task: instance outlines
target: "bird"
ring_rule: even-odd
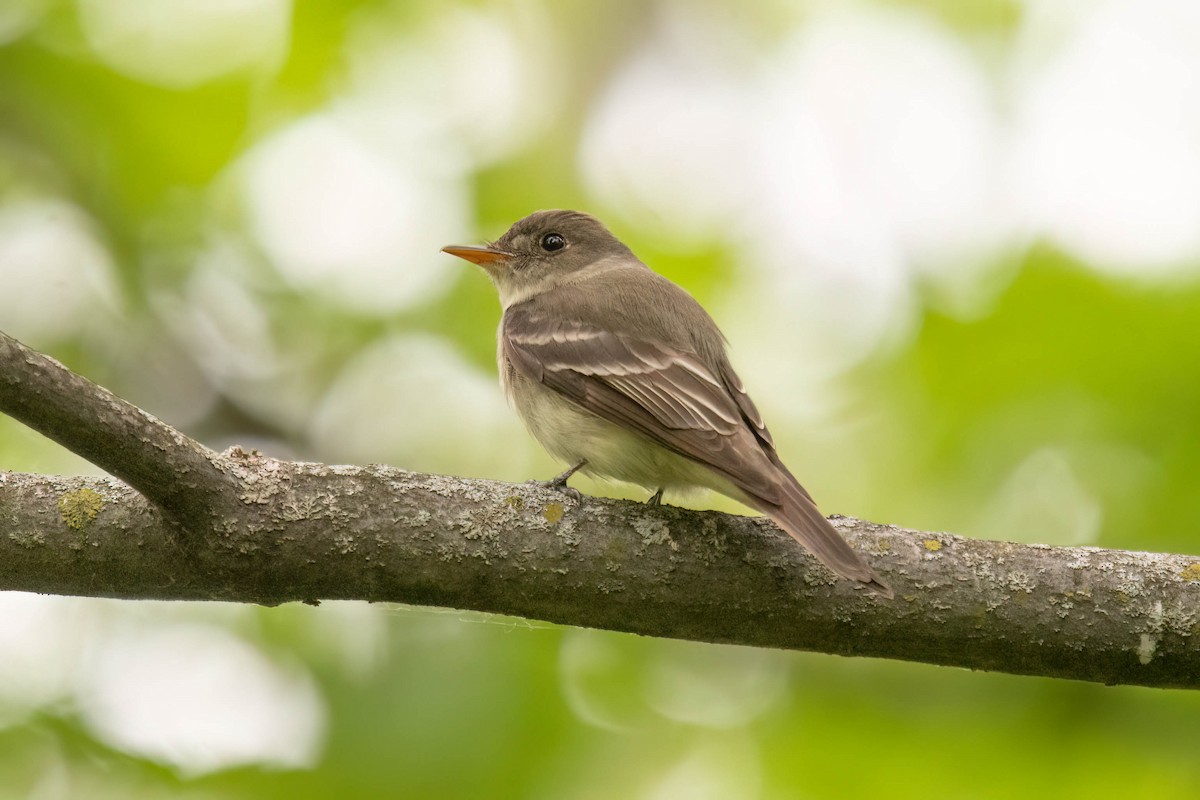
[[[594,216],[572,210],[542,210],[518,220],[499,239],[484,245],[448,245],[442,251],[480,266],[495,284],[503,311],[497,334],[497,364],[505,394],[533,437],[568,469],[547,484],[564,489],[575,472],[636,484],[654,492],[648,503],[658,505],[665,491],[713,489],[767,515],[835,574],[891,599],[893,591],[838,533],[779,457],[770,432],[728,357],[725,337],[710,316],[687,291],[647,266]]]

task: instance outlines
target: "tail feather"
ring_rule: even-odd
[[[858,555],[835,528],[819,511],[809,495],[787,471],[780,504],[754,503],[760,510],[768,515],[782,528],[817,558],[822,564],[841,577],[860,582],[888,599],[895,597],[893,591]]]

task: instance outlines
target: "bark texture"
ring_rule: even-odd
[[[385,466],[351,467],[281,461],[238,450],[215,454],[62,367],[0,335],[0,407],[126,480],[0,473],[0,589],[107,597],[238,601],[268,604],[336,598],[446,606],[664,637],[901,659],[1013,673],[1162,687],[1200,688],[1200,559],[1188,556],[981,541],[836,517],[834,524],[896,590],[889,601],[832,576],[767,520],[593,498],[575,499],[537,487],[413,473]],[[36,386],[36,404],[23,394]]]

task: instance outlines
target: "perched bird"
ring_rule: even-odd
[[[890,598],[892,592],[836,531],[778,457],[772,437],[728,359],[723,335],[709,315],[685,290],[648,268],[596,218],[572,210],[538,211],[516,222],[500,239],[487,246],[446,246],[443,251],[480,265],[495,283],[504,312],[498,332],[498,368],[506,393],[532,435],[556,458],[572,466],[550,483],[563,487],[574,471],[634,483],[655,492],[650,502],[657,505],[666,489],[712,488],[768,515],[837,575],[859,582]]]

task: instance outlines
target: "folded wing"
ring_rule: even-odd
[[[771,440],[748,397],[740,401],[730,389],[725,376],[716,374],[698,356],[664,344],[612,333],[580,321],[550,318],[533,310],[514,307],[506,311],[502,332],[504,352],[517,371],[546,385],[604,419],[641,434],[672,451],[706,465],[750,495],[777,504],[781,498],[778,472],[762,446]],[[747,421],[747,408],[757,423]]]
[[[845,577],[860,581],[889,597],[892,591],[876,576],[818,510],[811,497],[777,458],[770,434],[735,373],[724,358],[711,368],[697,355],[671,345],[607,331],[588,323],[513,305],[506,312],[501,333],[505,355],[517,371],[563,395],[599,417],[644,436],[670,450],[709,467],[743,492],[746,501],[771,517],[829,568]]]

